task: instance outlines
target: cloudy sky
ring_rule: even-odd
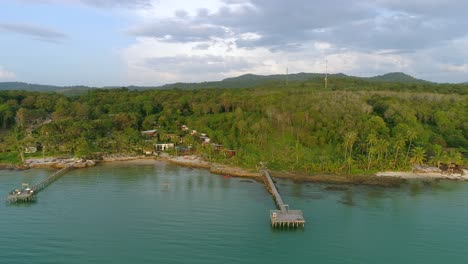
[[[105,86],[110,85],[158,85],[163,83],[217,80],[246,73],[267,74],[284,73],[288,67],[290,72],[323,72],[328,59],[329,71],[361,76],[370,76],[397,71],[402,71],[423,79],[441,82],[468,82],[468,1],[454,0],[276,0],[38,0],[0,0],[0,81],[21,81],[44,84]]]

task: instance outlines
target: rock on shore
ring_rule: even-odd
[[[95,165],[95,162],[91,160],[78,159],[72,158],[33,158],[35,159],[30,159],[26,160],[26,165],[30,168],[54,168],[58,169],[66,167],[73,164],[75,168],[79,168],[90,167]]]

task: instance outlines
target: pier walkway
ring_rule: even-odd
[[[304,227],[305,223],[305,220],[303,216],[303,212],[300,210],[289,210],[289,206],[284,203],[274,183],[268,170],[262,168],[261,173],[265,176],[267,185],[279,210],[270,210],[270,218],[272,227],[277,228],[275,227],[281,228],[288,227],[286,228],[293,227],[295,228],[300,227]]]
[[[68,171],[74,168],[75,163],[72,163],[61,169],[55,172],[45,179],[33,186],[29,188],[24,189],[15,191],[10,193],[7,198],[7,201],[11,203],[24,202],[30,202],[35,199],[35,195],[44,189],[49,185],[65,174]]]

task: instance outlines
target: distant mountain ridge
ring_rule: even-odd
[[[290,74],[263,75],[247,74],[218,81],[191,83],[184,83],[180,82],[171,84],[167,84],[159,86],[127,86],[126,88],[133,90],[163,89],[188,89],[211,88],[245,88],[252,87],[271,82],[285,81],[287,80],[292,82],[305,81],[326,77],[324,73],[305,73]],[[122,88],[117,86],[107,87],[70,86],[60,86],[48,85],[32,84],[20,82],[0,82],[0,90],[24,90],[29,91],[56,92],[68,95],[77,95],[91,89],[96,89],[103,88],[107,89]],[[373,82],[385,82],[408,83],[431,83],[431,82],[415,78],[407,74],[400,72],[394,72],[372,77],[361,77],[349,76],[343,73],[329,74],[329,78],[353,78],[365,80]]]
[[[32,84],[21,82],[0,82],[0,91],[5,90],[21,90],[30,91],[49,92],[53,92],[62,93],[68,95],[77,95],[83,92],[95,88],[86,86],[68,86],[70,87],[64,86],[45,85],[37,84]]]
[[[377,76],[368,78],[367,79],[371,81],[388,82],[411,83],[429,83],[431,82],[420,79],[414,78],[414,77],[404,73],[400,72],[392,72],[394,73],[389,73],[382,75]]]

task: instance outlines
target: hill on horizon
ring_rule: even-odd
[[[409,75],[402,72],[391,72],[393,73],[388,73],[383,75],[379,75],[374,77],[366,78],[371,81],[388,82],[410,83],[431,83],[431,82],[424,80],[415,78],[415,77]]]
[[[215,81],[191,83],[180,82],[156,86],[118,86],[100,87],[78,86],[60,86],[50,85],[32,84],[21,82],[0,82],[0,91],[5,90],[18,90],[48,92],[55,92],[67,95],[78,95],[92,89],[106,89],[127,88],[131,90],[166,89],[190,89],[213,88],[248,88],[275,82],[297,82],[321,79],[325,77],[325,73],[306,73],[302,72],[293,74],[258,75],[254,74],[246,74],[235,77],[227,78],[220,81]],[[362,77],[350,76],[342,73],[328,74],[329,78],[349,78],[374,82],[414,83],[430,84],[431,82],[413,77],[407,74],[400,72],[395,72],[371,77]]]

